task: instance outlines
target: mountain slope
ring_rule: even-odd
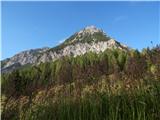
[[[98,54],[91,52],[75,57],[65,57],[52,62],[48,62],[35,66],[30,66],[6,74],[2,74],[1,87],[2,85],[2,120],[11,120],[13,119],[18,120],[56,120],[86,120],[85,118],[92,120],[113,119],[116,115],[118,120],[128,120],[129,117],[132,120],[136,120],[140,118],[140,120],[146,120],[146,118],[152,120],[159,120],[160,98],[160,65],[159,67],[160,59],[160,46],[151,50],[150,49],[140,52],[133,50],[125,51],[117,49],[112,50],[108,49],[103,52]],[[96,118],[92,116],[96,114]],[[107,112],[111,110],[114,112]],[[149,115],[143,117],[142,115]],[[139,110],[137,113],[137,107]]]
[[[73,56],[75,57],[79,55],[82,55],[88,52],[93,52],[97,53],[105,51],[106,49],[110,49],[115,48],[127,50],[128,48],[128,47],[120,43],[108,36],[101,30],[97,28],[94,26],[88,26],[82,30],[78,32],[77,32],[66,40],[65,42],[56,47],[52,48],[48,48],[36,49],[32,50],[24,51],[10,58],[6,59],[2,61],[2,72],[6,72],[17,68],[28,64],[37,64],[51,61],[55,61],[55,60],[60,58],[64,56]]]

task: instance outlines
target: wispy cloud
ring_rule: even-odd
[[[128,1],[129,5],[133,6],[134,5],[138,5],[144,1],[134,0],[130,0]],[[151,1],[149,0],[144,0],[147,1]]]
[[[57,42],[57,46],[58,45],[64,42],[67,38],[68,37],[66,37],[62,39]]]
[[[66,39],[61,39],[63,40],[59,40],[58,43],[59,44],[63,43]]]
[[[113,20],[113,23],[116,23],[124,21],[127,19],[127,16],[117,16],[119,17],[115,17]]]

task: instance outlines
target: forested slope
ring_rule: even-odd
[[[144,49],[141,53],[137,50],[128,50],[128,51],[117,49],[108,49],[98,54],[91,52],[75,57],[64,57],[52,62],[41,63],[40,65],[30,65],[13,71],[8,73],[2,74],[1,86],[2,88],[2,119],[6,119],[8,120],[12,119],[40,120],[40,119],[45,120],[137,120],[135,119],[144,120],[149,119],[153,120],[160,119],[160,80],[160,48],[157,44],[157,47]]]

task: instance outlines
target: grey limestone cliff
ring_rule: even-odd
[[[111,49],[116,48],[126,50],[129,48],[127,46],[122,44],[118,42],[112,38],[106,35],[107,34],[103,32],[105,31],[99,29],[94,26],[89,26],[76,33],[70,37],[63,43],[56,47],[50,48],[46,47],[46,48],[37,49],[33,49],[21,52],[17,54],[10,58],[1,61],[1,68],[2,72],[6,72],[20,67],[28,64],[35,65],[36,65],[42,62],[42,63],[46,62],[53,61],[60,58],[64,56],[72,56],[76,57],[76,56],[85,54],[86,53],[91,51],[97,53],[105,51],[107,49]]]

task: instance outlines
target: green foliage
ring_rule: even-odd
[[[146,73],[149,69],[150,74],[151,74],[155,73],[155,74],[158,78],[158,71],[159,67],[157,67],[159,63],[159,58],[158,60],[159,55],[159,51],[155,50],[157,49],[152,50],[148,50],[148,48],[145,54],[141,53],[136,50],[132,50],[128,52],[122,50],[116,49],[110,50],[112,49],[109,49],[104,52],[99,54],[98,54],[90,52],[85,54],[85,55],[75,57],[65,57],[56,61],[48,63],[42,63],[38,66],[29,66],[18,71],[10,73],[11,74],[2,75],[2,92],[10,94],[10,92],[6,92],[10,87],[8,86],[21,86],[27,88],[22,91],[27,91],[28,86],[30,89],[43,87],[47,85],[56,84],[62,84],[73,81],[74,80],[83,80],[87,81],[93,79],[97,79],[101,76],[106,75],[110,75],[112,74],[119,77],[120,72],[125,72],[129,79],[133,79],[142,78],[146,75],[144,74],[150,75]],[[23,93],[20,89],[20,88],[15,87],[16,91],[20,91]]]
[[[104,34],[100,32],[98,33],[93,34],[93,37],[98,41],[96,42],[101,41],[106,41],[112,39],[109,37],[104,35]]]
[[[46,62],[48,63],[41,64],[40,67],[41,74],[40,77],[41,75],[40,80],[43,82],[40,84],[45,84],[45,85],[51,82],[51,77],[50,79],[51,73],[50,63]]]
[[[152,74],[155,74],[158,70],[157,71],[158,67],[155,65],[151,65],[150,70]]]
[[[125,52],[121,51],[118,56],[118,62],[117,62],[121,71],[123,71],[126,63],[127,55]]]
[[[159,119],[160,100],[159,96],[160,90],[159,79],[160,81],[160,51],[159,47],[155,47],[157,48],[143,50],[142,52],[136,51],[138,50],[125,51],[117,49],[108,49],[103,52],[98,54],[91,52],[85,54],[80,56],[74,57],[65,57],[57,60],[53,62],[43,63],[39,65],[35,66],[28,66],[24,68],[14,71],[10,73],[2,74],[1,81],[2,93],[8,100],[11,96],[13,101],[22,97],[20,96],[27,96],[30,102],[29,103],[33,105],[29,107],[24,107],[23,114],[24,115],[22,120],[28,119],[31,120],[39,120],[43,119],[52,120],[85,120],[129,120],[142,120],[151,119],[149,120]],[[60,92],[56,93],[53,92],[53,94],[58,94],[58,97],[50,98],[43,101],[39,100],[43,103],[39,104],[33,104],[32,101],[35,94],[40,90],[47,88],[46,95],[48,91],[52,86],[55,90],[58,85],[63,85],[62,94],[64,91],[64,95],[60,96]],[[21,111],[21,106],[12,108],[8,107],[7,110],[1,115],[3,116],[9,113],[11,119],[21,119],[19,111]],[[90,94],[85,96],[82,94],[86,84],[89,86],[89,92]],[[98,82],[101,80],[105,81],[103,84],[99,85]],[[107,86],[102,90],[106,92],[98,92],[102,91],[101,86]],[[119,81],[119,84],[115,84],[116,81]],[[118,94],[115,94],[115,91],[118,91]],[[120,86],[121,90],[117,90]],[[15,114],[11,114],[12,112],[16,112]],[[71,84],[74,83],[74,86]]]

